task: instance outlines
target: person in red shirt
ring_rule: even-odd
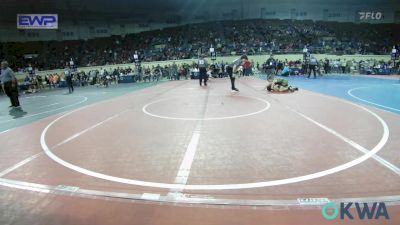
[[[244,71],[243,72],[244,76],[249,76],[251,73],[251,66],[252,68],[251,62],[247,59],[245,59],[243,63],[243,67]]]

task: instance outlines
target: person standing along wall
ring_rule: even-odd
[[[18,85],[17,80],[12,70],[9,66],[7,61],[3,61],[2,63],[1,61],[1,74],[0,76],[3,89],[6,94],[10,99],[11,105],[8,107],[13,108],[20,108],[20,103],[18,97],[19,96],[18,91]]]
[[[74,89],[72,81],[72,74],[71,69],[67,66],[64,70],[64,74],[67,86],[69,90],[69,92],[70,94],[74,92]]]

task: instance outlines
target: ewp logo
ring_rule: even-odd
[[[378,203],[374,202],[371,207],[366,203],[354,203],[355,208],[359,219],[364,220],[366,216],[368,219],[377,219],[384,218],[388,221],[390,218],[388,212],[384,203]],[[344,220],[346,218],[351,220],[355,219],[352,213],[351,215],[350,209],[353,203],[340,203],[340,212],[337,206],[334,203],[330,202],[325,204],[324,204],[321,211],[324,218],[331,220],[335,219],[340,213],[340,219]]]
[[[20,29],[58,29],[58,15],[56,14],[18,14],[17,17],[17,28]]]

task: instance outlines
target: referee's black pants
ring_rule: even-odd
[[[229,76],[231,83],[231,90],[237,90],[235,86],[235,77],[233,75],[233,68],[229,66],[229,67],[226,68],[226,70]]]
[[[11,82],[6,82],[3,84],[4,90],[4,91],[9,98],[10,98],[11,106],[15,107],[19,107],[20,105],[18,97],[18,86],[16,83],[14,88],[12,85],[12,82],[10,81]]]
[[[69,91],[69,93],[73,93],[74,89],[72,80],[72,76],[68,76],[67,78],[66,76],[66,83],[68,87]]]
[[[208,86],[207,85],[207,72],[206,68],[199,68],[199,83],[201,87],[202,84],[204,79],[204,85]]]
[[[312,71],[315,79],[316,77],[316,65],[309,65],[309,69],[308,78],[310,78],[311,74]]]

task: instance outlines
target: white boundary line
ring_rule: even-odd
[[[0,121],[0,124],[5,123],[12,121],[23,119],[24,119],[36,116],[53,112],[70,107],[80,104],[87,101],[88,99],[87,97],[83,96],[73,96],[76,97],[80,97],[84,99],[80,101],[75,103],[58,108],[42,112],[25,116],[22,117],[17,119],[12,119]]]
[[[190,174],[190,172],[197,148],[198,143],[199,143],[202,124],[199,121],[193,133],[190,141],[179,169],[173,184],[177,184],[186,185]],[[180,198],[184,195],[181,192],[185,189],[183,188],[179,189],[171,189],[168,195],[174,198]]]
[[[39,107],[39,109],[42,108],[44,108],[56,105],[60,104],[61,103],[57,102],[52,104],[46,105]]]
[[[27,159],[21,161],[0,173],[0,178],[5,175],[32,161],[38,157],[43,153],[43,151],[39,153],[27,158]],[[56,148],[70,141],[75,138],[91,129],[100,125],[101,124],[97,124],[79,133],[74,135],[58,144],[52,147]],[[106,99],[108,100],[98,102],[93,104],[84,106],[80,108],[79,108],[72,111],[77,111],[102,103],[107,102],[113,100],[111,99]],[[107,121],[116,117],[128,110],[124,110],[118,114],[106,119]],[[0,131],[0,135],[8,132],[14,129],[15,128],[10,128],[12,129],[5,130],[1,132]],[[23,98],[38,98],[36,97],[44,98],[48,96],[46,96],[32,96]],[[147,93],[140,93],[137,95],[142,95]],[[131,92],[128,93],[123,95],[122,96],[130,94]],[[85,96],[86,100],[88,99]],[[103,121],[103,123],[106,122],[106,121]],[[53,96],[57,96],[59,95],[55,95]],[[143,90],[145,89],[140,89]]]
[[[68,142],[69,142],[74,139],[91,130],[113,119],[121,115],[122,113],[128,111],[126,110],[125,110],[118,113],[104,120],[89,127],[75,134],[61,142],[54,146],[53,148],[57,148],[62,145]]]
[[[52,148],[56,148],[70,141],[84,133],[108,121],[115,118],[125,112],[128,111],[129,108],[113,116],[108,118],[107,119],[84,130],[57,144]],[[24,160],[21,161],[5,170],[1,172],[0,173],[0,178],[5,175],[32,161],[43,154],[44,153],[43,151],[39,153],[29,157]],[[98,104],[111,101],[113,100],[112,98],[104,101],[97,102],[93,104],[84,106],[80,108],[73,110],[72,112],[78,111]],[[31,96],[29,97],[23,97],[26,98],[44,98],[48,96]],[[12,129],[5,130],[1,132],[0,131],[0,135],[8,132],[14,129],[15,128],[10,128]],[[147,93],[142,93],[136,94],[137,93],[134,94],[138,95],[149,94]],[[123,94],[122,96],[128,95],[132,93],[133,92],[128,92],[130,93]],[[141,89],[137,91],[140,91],[145,89]],[[59,95],[55,95],[53,96],[57,96]],[[0,184],[1,186],[1,181]],[[3,185],[6,186],[8,185]]]
[[[400,171],[400,168],[399,168],[378,155],[373,155],[375,156],[371,157],[380,163],[384,166],[391,170],[395,173],[399,175]],[[326,94],[322,94],[318,93],[313,95],[320,96],[334,100],[343,102],[344,103],[353,105],[358,107],[365,108],[357,104],[343,99],[325,95]],[[359,147],[361,148],[355,148],[358,150],[364,153],[368,152],[369,151],[361,146]],[[383,111],[387,112],[386,110]],[[377,109],[379,109],[378,107]],[[356,142],[355,144],[357,144]]]
[[[357,87],[359,88],[355,88],[348,90],[347,94],[354,98],[363,102],[380,107],[387,109],[389,109],[395,111],[400,112],[400,109],[394,108],[379,104],[369,101],[366,100],[356,96],[352,93],[355,90],[370,88],[372,87]]]
[[[125,97],[132,94],[135,94],[135,96],[140,95],[147,95],[151,93],[142,93],[148,89],[155,86],[159,84],[156,84],[148,87],[146,87],[141,88],[138,90],[133,90],[129,92],[123,94],[119,96],[116,96],[116,98],[123,97]],[[75,111],[84,109],[90,106],[93,106],[102,103],[108,102],[114,100],[114,97],[111,97],[111,98],[101,101],[96,102],[92,104],[83,106],[81,108],[73,110]],[[22,97],[25,98],[34,98],[38,97],[42,98],[43,97],[48,97],[46,96],[30,96],[28,97]],[[0,132],[0,135],[4,133],[8,132],[14,129],[15,128],[10,128],[10,129]],[[82,103],[86,101],[87,101],[87,98],[88,97],[82,96],[78,96],[86,98],[86,100],[85,100],[81,102],[75,104],[78,104]],[[120,88],[121,89],[132,89],[133,87],[134,86],[130,87]],[[26,118],[34,115],[30,115],[29,116],[25,116],[22,118]],[[67,106],[63,106],[66,107],[75,106],[73,105],[69,105]],[[52,95],[55,96],[64,96],[62,95]],[[62,108],[57,108],[59,109],[55,109],[54,111],[61,109]],[[0,125],[2,122],[3,121],[0,121]],[[75,95],[73,96],[77,96],[79,95]],[[48,113],[49,111],[45,112]],[[7,122],[9,121],[4,121]]]
[[[12,128],[10,129],[8,129],[0,132],[0,135],[8,132],[12,130]]]
[[[365,154],[367,154],[369,151],[365,148],[357,143],[345,137],[339,133],[332,129],[324,125],[323,125],[307,116],[289,107],[286,107],[290,110],[294,112],[312,123],[313,123],[328,132],[345,142],[347,143],[354,148]],[[400,176],[400,169],[384,159],[376,155],[373,155],[372,158],[374,159],[384,166],[391,170],[395,173]]]
[[[127,110],[125,110],[96,124],[82,131],[77,133],[63,141],[52,147],[54,148],[54,149],[72,140],[89,131],[117,117],[121,114]],[[30,157],[29,157],[24,160],[20,162],[1,172],[0,173],[0,177],[2,177],[11,172],[32,161],[40,156],[45,152],[42,151]]]
[[[0,185],[3,186],[18,189],[46,193],[62,194],[63,193],[70,195],[80,195],[84,197],[97,197],[121,199],[136,200],[144,200],[153,202],[168,203],[179,203],[196,204],[219,205],[222,207],[226,207],[226,205],[257,206],[289,206],[316,207],[313,205],[300,205],[297,199],[279,200],[264,200],[228,199],[206,198],[206,196],[200,195],[192,196],[183,195],[177,199],[172,199],[168,196],[157,196],[159,197],[154,199],[155,193],[151,193],[147,198],[146,193],[138,194],[126,193],[107,191],[103,191],[84,189],[79,189],[75,191],[71,191],[67,189],[60,189],[55,186],[39,184],[0,178]],[[384,202],[388,205],[398,205],[400,202],[400,196],[380,196],[378,197],[363,197],[339,199],[330,199],[331,202],[363,202],[367,203],[371,202]]]
[[[80,173],[97,178],[120,183],[158,188],[194,190],[224,190],[241,189],[265,187],[301,182],[322,177],[348,169],[361,163],[369,159],[382,149],[388,140],[389,136],[389,130],[385,121],[375,113],[362,106],[348,102],[352,105],[362,109],[375,117],[381,124],[383,128],[383,134],[381,139],[377,145],[372,150],[358,158],[344,164],[325,170],[319,172],[301,176],[284,179],[262,182],[235,184],[223,184],[201,185],[187,185],[164,183],[152,182],[136,180],[112,176],[93,171],[77,166],[63,160],[55,155],[46,144],[46,134],[51,127],[60,120],[74,112],[73,111],[63,115],[52,121],[43,131],[41,135],[40,141],[43,151],[53,160],[63,166]]]
[[[100,122],[95,124],[90,127],[83,130],[75,134],[61,142],[54,146],[52,147],[55,148],[56,148],[74,139],[91,130],[113,119],[130,110],[130,108],[126,108],[128,109],[123,110],[116,114]],[[102,103],[109,101],[113,100],[112,99],[108,99],[108,100],[101,102],[96,103],[92,105],[85,106],[81,108],[75,110],[70,113],[75,112],[84,109],[97,104]],[[148,93],[140,93],[136,95],[141,95],[146,94]],[[132,93],[131,91],[130,93]]]
[[[0,173],[0,177],[2,177],[9,173],[13,171],[30,162],[38,157],[43,154],[43,152],[39,152],[41,153],[38,153],[16,164],[1,172]]]
[[[25,99],[38,98],[44,98],[49,96],[42,96],[38,95],[36,96],[28,96],[20,98],[22,99],[27,98]]]
[[[45,189],[45,185],[36,184],[27,182],[24,182],[11,180],[0,178],[0,185],[7,187],[12,188],[30,191],[45,193],[50,193],[52,189],[46,188]]]
[[[299,205],[296,200],[249,200],[227,199],[215,199],[203,198],[199,194],[197,198],[183,196],[178,200],[172,200],[169,198],[166,199],[162,197],[155,202],[162,202],[173,203],[177,202],[184,203],[210,204],[227,205],[233,204],[236,205],[249,205],[253,206],[258,205],[262,206],[267,205],[277,206],[288,205]],[[67,191],[57,190],[52,186],[19,181],[12,180],[0,178],[0,185],[12,188],[45,193],[49,193],[53,192],[58,193]],[[139,195],[126,193],[112,192],[104,192],[95,190],[91,190],[79,189],[76,193],[78,194],[95,196],[106,197],[147,200],[154,201],[154,199],[144,199]],[[400,196],[383,196],[379,197],[368,197],[358,198],[336,199],[332,199],[332,201],[337,202],[356,202],[354,201],[363,202],[400,202]],[[322,95],[322,96],[342,101],[346,103],[350,102],[339,99],[333,98],[329,96]],[[10,131],[11,129],[0,132],[0,134]],[[75,111],[82,110],[81,109],[73,110]]]
[[[181,184],[186,185],[190,172],[191,167],[194,159],[195,154],[197,150],[197,146],[199,142],[200,136],[200,128],[198,127],[194,131],[188,146],[181,164],[174,182],[176,184]]]
[[[147,111],[147,107],[156,103],[167,100],[177,98],[177,97],[168,98],[162,99],[149,103],[144,106],[143,105],[142,111],[146,114],[150,116],[162,119],[176,120],[191,121],[206,121],[217,120],[234,119],[239,118],[246,117],[262,113],[262,112],[267,111],[270,107],[270,103],[267,101],[263,99],[255,97],[248,96],[244,96],[240,95],[239,97],[242,97],[254,99],[264,102],[267,105],[262,109],[255,112],[239,115],[233,116],[219,117],[199,118],[191,118],[175,117],[171,117],[159,115],[154,114]]]

